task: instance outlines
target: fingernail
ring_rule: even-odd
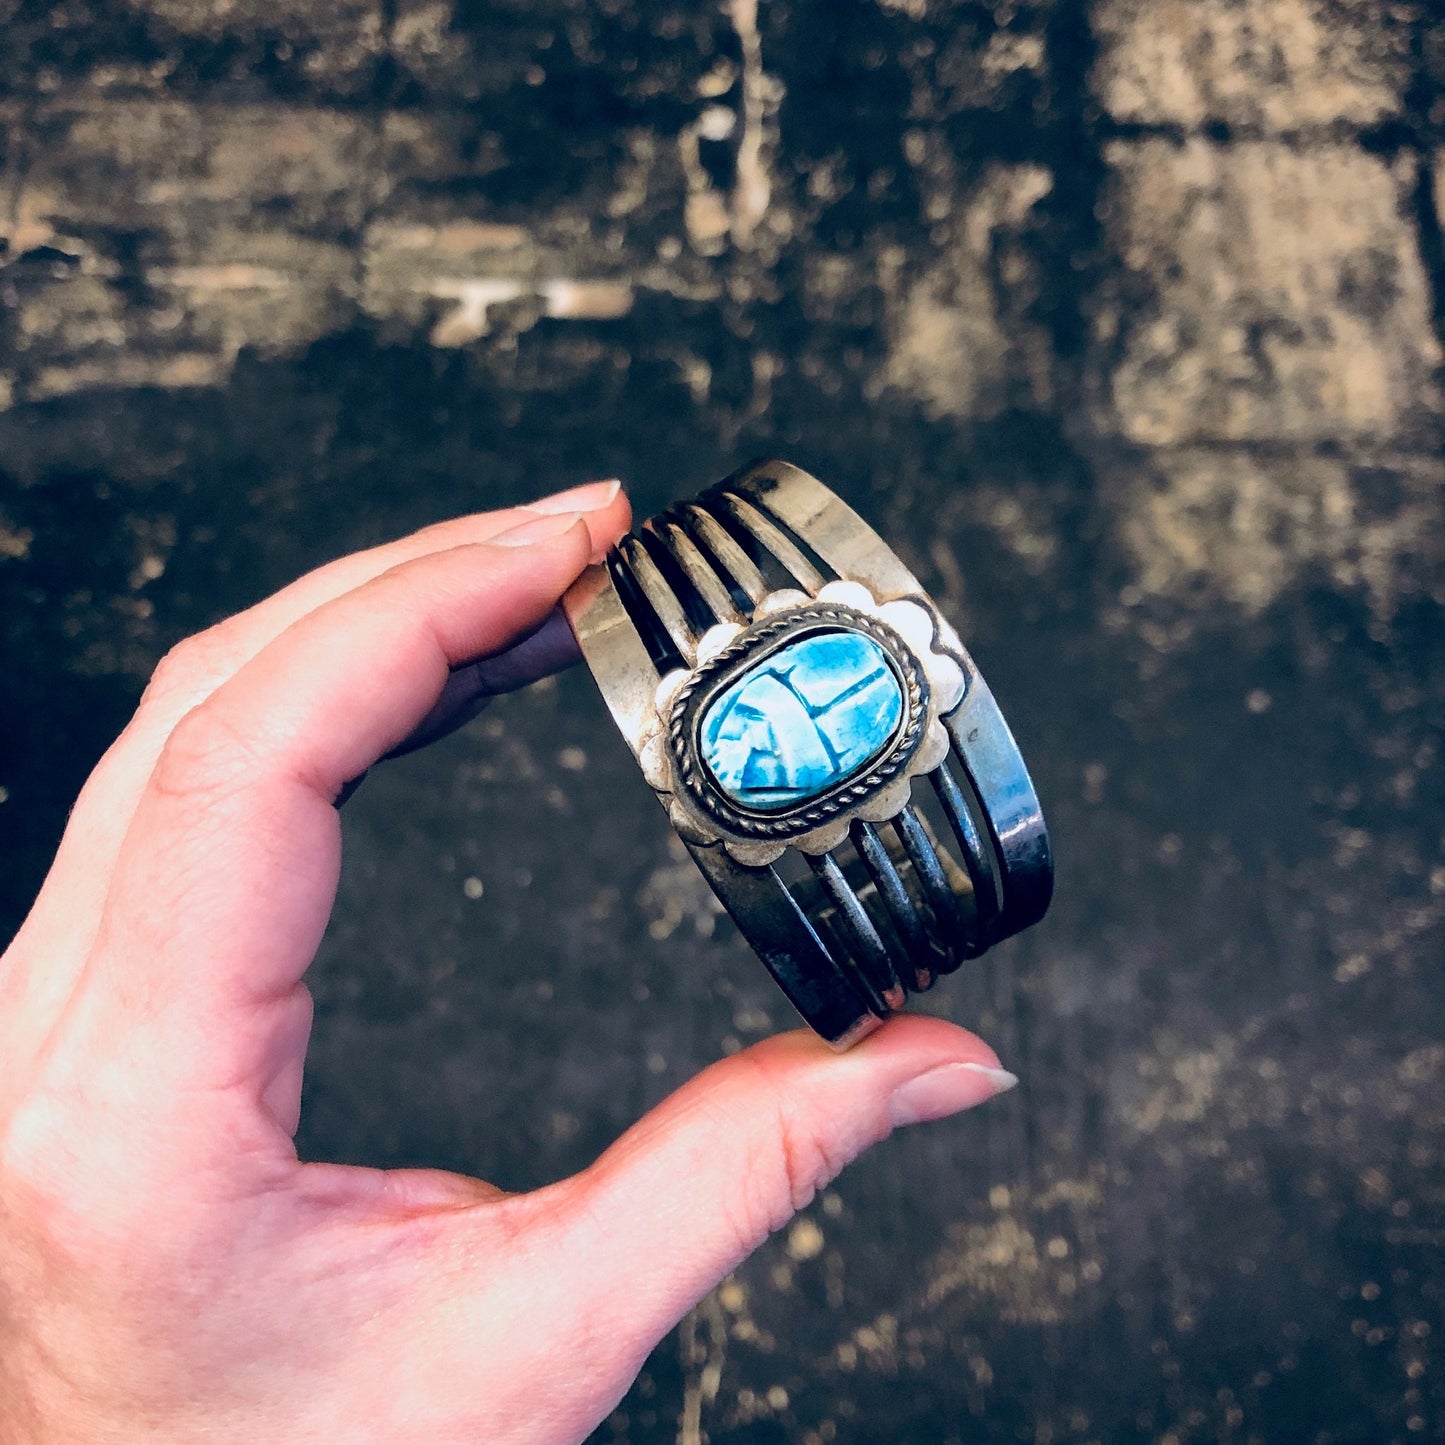
[[[583,514],[575,510],[552,515],[537,516],[504,531],[488,539],[487,545],[510,547],[523,547],[556,539],[580,524]]]
[[[971,1062],[943,1065],[903,1083],[889,1096],[888,1113],[891,1124],[896,1127],[939,1119],[977,1105],[1013,1088],[1019,1083],[1018,1077],[1004,1069]]]
[[[621,481],[614,479],[588,483],[523,504],[526,510],[545,515],[567,512],[579,513],[600,510],[611,503],[621,489]]]

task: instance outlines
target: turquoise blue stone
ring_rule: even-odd
[[[700,757],[724,794],[745,808],[767,812],[789,809],[825,792],[866,766],[889,745],[905,712],[902,687],[882,647],[869,636],[852,630],[810,634],[773,652],[738,677],[708,705],[699,722]]]

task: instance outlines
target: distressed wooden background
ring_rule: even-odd
[[[1363,1444],[1445,1438],[1445,1169],[1441,719],[1445,719],[1445,502],[1440,383],[1445,302],[1445,22],[1426,0],[575,0],[0,0],[0,938],[24,913],[77,787],[167,645],[326,557],[452,512],[617,473],[644,511],[767,452],[819,471],[882,527],[954,612],[1024,743],[1056,834],[1060,887],[1049,921],[943,988],[932,1005],[983,1030],[1025,1084],[976,1116],[894,1139],[856,1167],[664,1342],[599,1442]],[[689,1072],[790,1019],[670,835],[584,676],[501,702],[465,735],[376,773],[349,807],[342,903],[313,978],[319,1009],[301,1144],[314,1156],[466,1167],[517,1189],[574,1169]]]

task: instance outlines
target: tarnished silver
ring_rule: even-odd
[[[954,630],[903,563],[851,509],[815,478],[785,462],[756,464],[642,526],[568,591],[564,608],[614,719],[682,839],[740,928],[808,1023],[838,1048],[854,1043],[938,976],[1041,918],[1052,894],[1052,867],[1046,830],[1027,770],[996,703]],[[762,815],[720,794],[698,756],[697,720],[708,699],[790,637],[827,627],[864,632],[886,650],[907,704],[895,735],[866,766],[792,809]],[[919,787],[930,789],[947,827],[941,840],[920,807]],[[807,864],[801,871],[784,867],[789,854]]]

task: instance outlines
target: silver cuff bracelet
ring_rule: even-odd
[[[903,563],[866,523],[819,481],[790,464],[769,461],[747,469],[645,523],[573,585],[563,606],[611,713],[678,833],[737,925],[809,1025],[839,1049],[856,1042],[937,977],[1042,918],[1052,893],[1052,866],[1046,829],[1028,772],[992,695],[954,630]]]

